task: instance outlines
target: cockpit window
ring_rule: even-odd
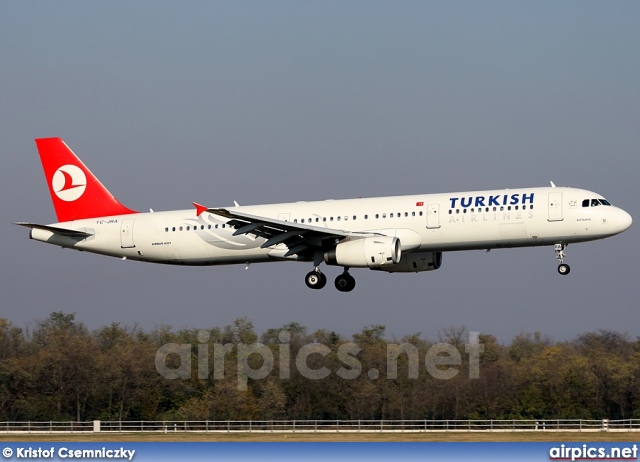
[[[610,202],[604,199],[584,199],[582,203],[582,207],[594,207],[602,205],[607,206],[611,206]]]

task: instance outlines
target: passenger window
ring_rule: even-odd
[[[421,210],[419,213],[419,216],[423,216],[423,212]]]
[[[383,219],[386,218],[386,213],[383,213],[382,216]]]
[[[375,218],[378,219],[379,218],[379,214],[375,214]]]
[[[326,217],[323,217],[322,221],[323,219],[323,222],[326,222]]]
[[[412,212],[412,216],[415,216],[415,212]],[[451,211],[450,212],[451,214]]]
[[[209,229],[213,228],[212,227],[209,223],[208,228]]]
[[[450,208],[449,213],[450,214],[452,214],[452,210]]]
[[[394,214],[392,213],[390,213],[390,218],[393,218],[394,216]]]
[[[305,223],[305,219],[301,219],[301,223],[304,224]]]
[[[368,220],[368,216],[366,213],[364,216],[365,221],[367,218]]]
[[[169,228],[165,228],[165,232],[168,232]]]
[[[356,220],[356,215],[355,215],[351,218],[354,220]]]
[[[333,221],[333,217],[330,217],[330,221]]]
[[[181,225],[179,228],[179,231],[183,231],[183,227]]]
[[[217,223],[215,226],[215,229],[218,229],[219,225]]]
[[[175,232],[176,230],[175,226],[174,228],[173,226],[172,231]]]
[[[318,222],[319,222],[319,217],[316,217],[315,221]]]
[[[337,221],[341,221],[341,217],[339,215],[337,218]]]
[[[187,225],[186,230],[189,231],[190,229],[189,225],[188,227]]]
[[[405,212],[405,217],[408,217],[408,212]]]

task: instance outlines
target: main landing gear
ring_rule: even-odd
[[[340,275],[336,277],[335,281],[335,285],[336,289],[342,292],[348,292],[352,291],[355,287],[356,283],[355,279],[349,273],[347,268],[345,268],[344,272]]]
[[[309,272],[305,277],[305,282],[308,287],[312,289],[321,289],[326,285],[327,281],[326,276],[322,273],[318,267],[315,267],[313,271]]]
[[[567,245],[561,243],[557,243],[554,248],[555,248],[556,257],[560,263],[558,267],[558,271],[560,275],[565,275],[569,274],[570,270],[570,266],[564,263],[564,258],[566,257],[566,253],[563,251],[566,249]]]
[[[319,267],[316,266],[313,271],[309,272],[305,277],[305,282],[308,288],[319,290],[326,286],[327,280],[326,276],[320,271]],[[335,279],[335,285],[336,289],[342,292],[349,292],[353,290],[356,284],[355,279],[349,273],[347,268],[345,268],[344,272]]]

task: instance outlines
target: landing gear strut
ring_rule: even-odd
[[[335,285],[336,289],[342,292],[349,292],[353,290],[356,284],[355,280],[349,273],[347,268],[345,268],[344,272],[340,275],[336,277],[335,281]]]
[[[570,270],[570,266],[564,263],[564,258],[566,257],[566,253],[563,251],[566,249],[567,245],[560,243],[555,244],[555,249],[556,257],[560,263],[558,267],[558,271],[560,275],[565,275],[569,274]]]
[[[305,277],[305,282],[308,288],[319,290],[323,288],[326,284],[327,280],[326,276],[322,273],[318,267],[316,266],[313,271],[309,272]]]

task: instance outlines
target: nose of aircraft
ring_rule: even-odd
[[[618,213],[616,214],[615,225],[618,232],[622,232],[628,229],[631,225],[633,221],[631,215],[622,209],[618,209]]]

